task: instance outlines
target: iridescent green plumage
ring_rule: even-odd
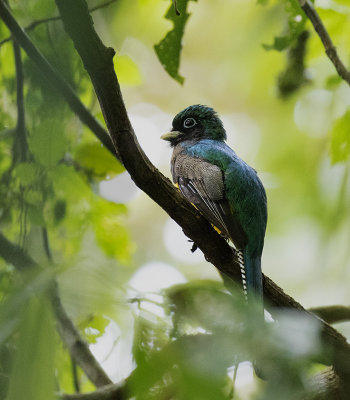
[[[267,219],[267,210],[265,190],[255,170],[238,157],[234,151],[225,143],[226,133],[222,123],[217,114],[212,108],[200,105],[194,105],[187,108],[176,115],[173,121],[173,130],[161,138],[169,140],[174,149],[171,165],[174,182],[178,184],[183,195],[196,206],[209,221],[221,230],[224,236],[231,239],[244,263],[245,278],[243,275],[243,286],[246,286],[248,297],[262,297],[262,287],[261,256],[263,248]]]

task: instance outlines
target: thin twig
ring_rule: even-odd
[[[333,306],[329,306],[317,307],[309,309],[309,311],[317,315],[325,321],[330,324],[348,321],[350,321],[350,306],[334,305]]]
[[[72,362],[72,369],[74,386],[77,392],[80,392],[80,387],[77,373],[76,362],[80,365],[88,377],[97,387],[101,387],[112,382],[90,351],[87,344],[80,335],[77,329],[69,317],[62,304],[60,297],[58,285],[56,281],[53,281],[52,288],[50,295],[50,299],[57,323],[57,328],[65,345],[69,349]],[[50,264],[53,264],[53,258],[50,246],[48,232],[46,227],[42,227],[42,231],[43,243],[46,255]]]
[[[27,270],[30,268],[36,267],[36,264],[32,258],[27,255],[27,253],[18,246],[9,241],[4,235],[0,233],[0,256],[7,262],[12,265],[17,269],[21,271]]]
[[[80,384],[78,372],[77,364],[75,360],[71,357],[71,366],[73,382],[74,389],[76,393],[81,393]]]
[[[45,253],[50,264],[51,262],[52,264],[53,260],[52,254],[49,242],[48,232],[46,227],[45,225],[42,229],[42,236]]]
[[[336,48],[331,39],[322,21],[317,12],[312,4],[309,0],[298,0],[301,7],[311,22],[314,28],[321,40],[324,46],[327,55],[335,67],[340,77],[343,78],[350,86],[350,72],[345,66],[339,57]]]
[[[30,24],[23,28],[25,30],[24,31],[28,32],[34,29],[38,26],[42,24],[53,22],[62,20],[60,16],[56,16],[52,17],[49,17],[32,21]],[[90,13],[107,7],[119,0],[111,0],[106,2],[99,5],[93,7],[89,9]],[[4,44],[14,39],[12,35],[0,41],[0,47]]]
[[[64,79],[51,65],[41,53],[34,45],[26,33],[22,29],[14,18],[3,0],[0,0],[0,17],[4,22],[13,35],[32,61],[38,67],[42,74],[49,82],[63,97],[67,102],[73,111],[80,119],[94,134],[111,153],[118,158],[117,154],[109,136],[98,120],[94,118],[86,107],[82,103],[68,83]]]
[[[172,0],[174,9],[176,14],[176,15],[180,16],[180,12],[177,7],[177,2],[176,0]]]
[[[27,152],[28,148],[26,134],[25,118],[24,97],[24,86],[23,67],[20,46],[15,40],[13,44],[15,62],[16,74],[16,86],[17,116],[16,137],[18,145],[18,149],[20,161],[25,161],[27,157]]]
[[[83,339],[64,308],[59,295],[57,284],[54,283],[51,295],[51,300],[54,312],[57,322],[57,327],[61,337],[73,358],[79,365],[91,381],[98,387],[102,387],[112,383],[112,382],[93,355],[84,339]]]
[[[29,150],[28,148],[25,119],[24,92],[24,83],[23,66],[21,53],[21,49],[17,41],[13,41],[13,46],[15,63],[16,77],[16,93],[17,115],[16,133],[15,133],[12,150],[12,163],[10,169],[14,167],[17,162],[25,162],[27,159]],[[27,220],[28,206],[24,200],[26,189],[21,183],[20,188],[20,231],[19,242],[22,248],[24,248],[26,239],[27,229]]]

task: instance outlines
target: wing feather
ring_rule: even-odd
[[[225,186],[223,173],[219,167],[201,159],[182,154],[180,154],[173,160],[172,167],[173,179],[175,183],[178,183],[180,191],[190,202],[194,204],[209,221],[222,232],[223,236],[231,239],[237,248],[243,248],[245,240],[245,235],[237,220],[234,215],[234,211],[230,207],[225,195]]]

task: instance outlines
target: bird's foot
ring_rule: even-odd
[[[189,240],[187,241],[193,243],[191,250],[192,253],[194,253],[198,248],[197,244],[193,241],[191,240]]]

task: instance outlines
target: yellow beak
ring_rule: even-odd
[[[171,131],[169,132],[168,132],[162,135],[160,138],[164,140],[170,141],[175,138],[179,135],[180,135],[180,132],[178,131]]]

